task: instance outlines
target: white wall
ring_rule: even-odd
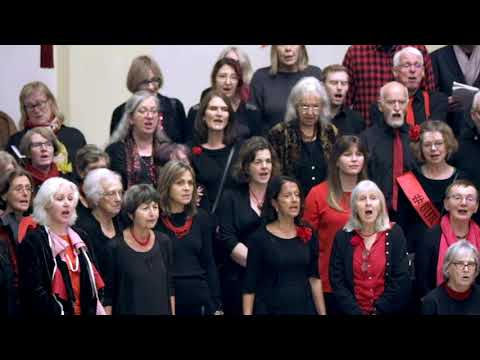
[[[40,69],[40,45],[0,45],[0,109],[9,115],[18,124],[20,117],[20,113],[18,97],[23,86],[27,83],[33,81],[42,81],[50,88],[55,96],[57,93],[57,75],[55,69]]]

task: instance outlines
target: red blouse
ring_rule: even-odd
[[[362,310],[369,315],[374,309],[374,302],[383,294],[385,286],[385,275],[386,263],[385,232],[377,233],[377,237],[370,250],[366,250],[363,239],[359,243],[354,249],[353,258],[353,268],[354,294],[357,302]],[[354,236],[360,236],[358,234]]]

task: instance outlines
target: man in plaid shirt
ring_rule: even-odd
[[[425,74],[421,87],[427,91],[435,91],[435,84],[431,60],[428,51],[424,45],[352,45],[348,49],[343,61],[343,65],[348,68],[349,78],[349,90],[347,94],[346,105],[351,107],[360,113],[365,120],[367,127],[371,125],[369,114],[371,104],[378,101],[378,94],[381,87],[387,83],[394,80],[392,71],[393,61],[393,55],[399,50],[408,46],[412,46],[419,49],[424,56]]]

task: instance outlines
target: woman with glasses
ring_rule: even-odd
[[[246,102],[248,99],[242,91],[244,88],[241,66],[238,62],[229,58],[222,58],[215,63],[211,75],[211,88],[227,96],[230,100],[234,111],[235,123],[235,132],[238,137],[242,139],[246,139],[258,133],[257,128],[261,121],[260,114],[256,107]],[[193,125],[200,105],[196,104],[190,109],[188,115],[188,123]],[[193,137],[193,127],[192,125],[188,139],[190,141]],[[202,98],[206,93],[204,91]]]
[[[164,79],[160,68],[157,62],[151,56],[143,55],[135,58],[131,64],[128,72],[126,84],[129,91],[133,94],[139,91],[148,91],[158,99],[160,111],[159,121],[169,138],[176,142],[182,143],[186,142],[186,133],[187,129],[185,109],[181,101],[175,98],[171,98],[163,95],[159,92],[163,85]],[[126,103],[122,103],[113,111],[110,128],[110,135],[112,135],[119,125],[122,117],[125,111]]]
[[[480,245],[480,227],[471,219],[473,214],[478,210],[478,191],[474,185],[469,180],[457,180],[448,186],[445,194],[444,207],[447,213],[441,217],[440,223],[430,229],[419,235],[419,242],[415,258],[416,282],[420,297],[425,296],[429,292],[444,282],[445,278],[442,269],[447,250],[451,245],[461,240],[467,240],[478,249]]]
[[[440,222],[440,217],[444,212],[443,199],[446,189],[454,180],[466,178],[466,174],[452,166],[447,162],[458,148],[458,143],[451,129],[445,122],[429,120],[419,126],[419,134],[411,137],[410,142],[413,153],[421,164],[419,168],[401,176],[396,180],[399,184],[398,211],[398,223],[404,230],[407,241],[407,249],[410,254],[416,253],[416,248],[419,239],[418,235]],[[424,200],[421,205],[418,201],[418,194],[425,194]],[[422,208],[424,203],[429,203],[429,212],[425,211],[427,205]],[[434,213],[435,217],[430,217],[429,213]]]
[[[77,151],[86,144],[84,136],[78,129],[64,125],[65,120],[63,115],[60,111],[55,98],[49,88],[42,82],[35,81],[27,84],[23,87],[19,96],[21,117],[19,125],[22,130],[12,135],[5,149],[13,155],[16,155],[11,146],[19,147],[21,140],[27,131],[34,128],[43,127],[49,127],[54,133],[58,140],[59,151],[63,156],[60,169],[63,173],[69,173],[73,171],[72,165],[74,161]]]
[[[272,178],[268,186],[264,206],[262,210],[263,225],[250,237],[243,296],[243,315],[325,315],[326,313],[321,282],[318,269],[318,241],[312,230],[301,221],[303,209],[303,197],[298,183],[295,179],[283,176],[277,176]]]
[[[469,242],[465,240],[461,240],[451,245],[446,252],[442,267],[442,271],[445,281],[425,296],[422,305],[422,315],[480,315],[480,287],[474,282],[480,271],[479,266],[479,256],[478,249]]]
[[[103,276],[106,265],[106,248],[111,239],[120,234],[121,228],[119,217],[122,203],[123,189],[121,177],[109,169],[101,168],[90,171],[85,178],[82,186],[84,194],[88,204],[88,209],[80,214],[77,222],[77,226],[84,230],[88,237],[88,245],[95,257],[98,265],[98,269]]]
[[[0,178],[0,201],[3,212],[0,218],[0,314],[4,314],[14,315],[19,313],[18,283],[17,247],[19,243],[18,238],[19,228],[22,221],[30,212],[33,189],[33,180],[30,174],[21,168],[6,171]]]
[[[46,127],[37,127],[27,131],[22,139],[20,143],[20,151],[27,157],[24,161],[26,170],[31,174],[36,188],[38,188],[45,181],[50,178],[59,176],[66,177],[71,177],[67,174],[61,173],[60,170],[62,167],[63,159],[60,153],[61,146],[52,130]]]
[[[131,96],[127,102],[125,107],[125,111],[118,127],[111,137],[110,142],[105,151],[109,154],[111,161],[111,170],[120,174],[122,178],[123,188],[126,189],[133,185],[141,183],[147,183],[156,186],[160,161],[159,156],[159,150],[162,143],[170,141],[163,130],[159,125],[159,114],[160,110],[158,97],[148,91],[139,91]]]
[[[254,74],[251,81],[251,102],[258,108],[261,113],[262,123],[259,130],[261,135],[266,135],[272,127],[283,120],[288,110],[286,108],[287,100],[292,89],[297,82],[304,77],[310,76],[322,80],[321,69],[315,66],[309,64],[308,54],[305,45],[272,45],[270,54],[271,62],[270,66],[258,69]]]
[[[280,160],[283,174],[297,178],[301,185],[303,193],[307,195],[313,186],[325,180],[327,175],[327,164],[332,147],[336,140],[337,129],[329,121],[329,99],[324,86],[315,77],[306,77],[299,81],[293,88],[288,98],[286,115],[284,121],[271,129],[268,135],[268,139],[274,148]]]
[[[305,200],[305,206],[304,219],[312,228],[316,232],[319,243],[319,267],[328,315],[338,314],[328,275],[331,250],[335,235],[348,221],[350,214],[350,202],[351,192],[357,183],[367,178],[367,155],[365,147],[357,136],[343,136],[338,139],[333,148],[328,167],[328,176],[327,180],[313,187]]]
[[[127,228],[121,232],[107,246],[107,265],[105,274],[106,284],[104,303],[106,307],[107,314],[116,315],[175,315],[175,291],[173,279],[173,260],[172,243],[167,235],[153,230],[159,218],[159,211],[160,197],[155,188],[146,184],[133,185],[124,195],[123,207],[128,216],[129,223]]]
[[[369,180],[363,180],[356,185],[351,194],[351,215],[346,225],[336,234],[330,258],[329,273],[330,282],[339,313],[347,315],[359,315],[398,314],[405,310],[410,301],[411,288],[406,241],[401,228],[394,223],[390,223],[384,195],[375,183]]]

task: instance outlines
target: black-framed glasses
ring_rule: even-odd
[[[463,262],[459,261],[461,262],[453,262],[453,266],[454,265],[456,269],[460,271],[465,269],[466,267],[468,271],[475,270],[477,265],[475,261]]]
[[[139,83],[139,87],[148,87],[150,84],[155,83],[158,85],[156,86],[160,86],[161,82],[161,78],[160,77],[156,77],[154,78],[145,80]]]
[[[31,143],[31,148],[43,148],[41,147],[51,148],[53,147],[53,143],[50,141],[47,141],[43,142],[35,142]]]
[[[45,100],[41,101],[39,101],[34,104],[25,104],[25,108],[29,111],[33,111],[34,109],[38,107],[40,110],[44,110],[48,101],[48,99]]]

